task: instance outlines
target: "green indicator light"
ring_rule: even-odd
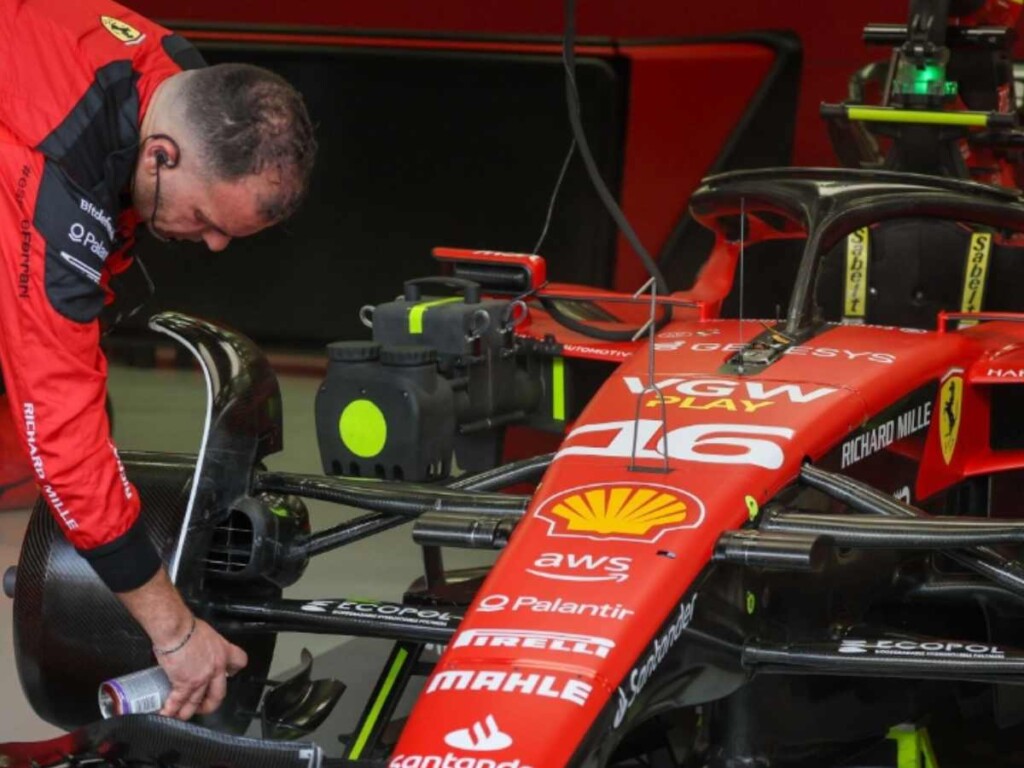
[[[287,518],[290,516],[289,512],[286,508],[280,507],[270,507],[270,512],[276,516],[283,518]]]
[[[753,592],[749,591],[746,594],[746,610],[748,615],[752,615],[756,609],[756,597]]]
[[[387,422],[382,412],[371,400],[361,399],[349,403],[342,412],[339,421],[339,432],[341,440],[345,447],[354,454],[362,458],[371,458],[379,454],[386,444],[387,434]]]

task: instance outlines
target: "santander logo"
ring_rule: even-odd
[[[506,749],[512,744],[512,738],[507,734],[501,731],[493,715],[488,714],[483,722],[477,722],[468,728],[455,730],[446,735],[444,741],[450,747],[475,752],[488,752]]]

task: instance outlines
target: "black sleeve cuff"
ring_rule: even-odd
[[[88,561],[95,572],[112,592],[125,592],[133,590],[147,583],[157,572],[162,564],[160,557],[149,538],[146,526],[140,516],[129,530],[116,539],[102,546],[87,550],[78,550],[79,554]]]

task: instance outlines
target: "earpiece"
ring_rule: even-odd
[[[176,162],[170,158],[166,151],[162,149],[158,149],[155,154],[155,158],[158,166],[165,166],[172,169],[176,164]]]

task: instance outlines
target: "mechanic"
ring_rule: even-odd
[[[105,405],[107,365],[100,348],[100,311],[111,299],[110,276],[129,268],[134,227],[143,220],[157,238],[202,241],[214,252],[283,220],[294,211],[306,190],[316,148],[312,127],[301,96],[279,76],[254,66],[230,64],[207,67],[191,44],[128,9],[106,0],[7,0],[0,8],[0,247],[0,363],[14,417],[40,489],[64,534],[143,628],[174,688],[161,714],[184,719],[213,712],[225,698],[227,677],[246,665],[246,654],[191,613],[173,585],[141,520],[139,494],[126,477],[111,437]]]

